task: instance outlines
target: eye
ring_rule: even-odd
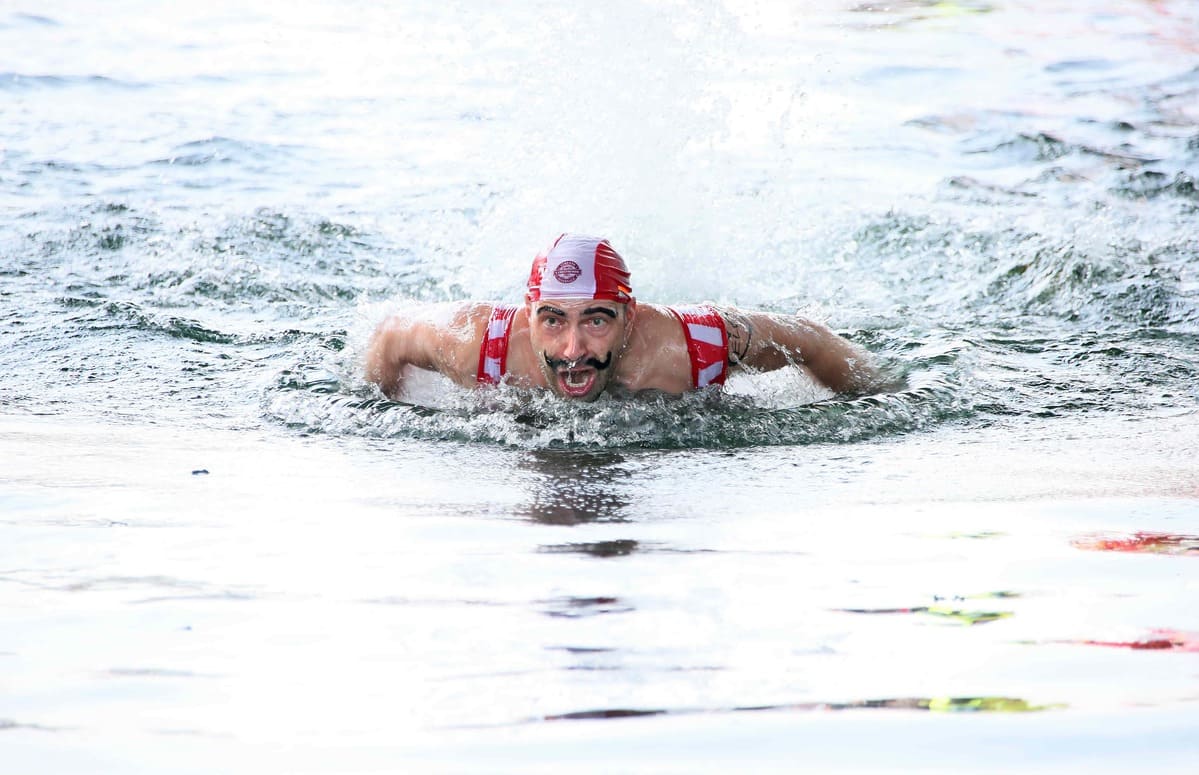
[[[608,323],[608,319],[604,317],[597,316],[589,319],[588,322],[589,326],[595,328],[600,328],[605,327]]]

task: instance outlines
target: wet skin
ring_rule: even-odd
[[[620,359],[634,315],[634,306],[601,300],[553,300],[532,301],[529,306],[530,338],[540,368],[550,388],[561,397],[589,401],[595,400],[610,382]]]

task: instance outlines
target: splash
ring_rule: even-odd
[[[776,407],[777,396],[734,395],[711,389],[679,396],[661,394],[629,395],[605,394],[593,403],[568,402],[549,394],[504,387],[486,391],[464,391],[448,386],[436,407],[382,400],[369,385],[343,381],[337,372],[317,365],[282,371],[262,402],[265,416],[295,429],[337,435],[484,442],[524,448],[720,448],[852,442],[926,428],[959,417],[970,410],[960,390],[947,375],[923,374],[907,390],[857,398],[833,398],[805,405]]]

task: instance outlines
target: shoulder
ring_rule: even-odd
[[[675,335],[682,336],[679,318],[673,307],[663,305],[643,303],[638,303],[635,315],[635,323],[637,327],[657,338]]]
[[[487,302],[451,302],[431,304],[415,304],[396,311],[380,325],[379,331],[392,358],[423,368],[439,371],[463,385],[473,380],[477,364],[478,351],[494,304]]]
[[[442,303],[406,305],[389,315],[378,327],[383,331],[390,331],[399,336],[427,338],[443,343],[450,341],[467,341],[480,336],[495,304],[485,302],[449,302]]]
[[[420,312],[420,318],[422,323],[442,333],[445,337],[460,341],[468,341],[481,338],[494,310],[505,305],[488,301],[468,301],[440,303],[426,306]]]
[[[436,352],[431,356],[443,372],[469,382],[473,379],[477,365],[478,351],[486,334],[488,324],[497,305],[493,302],[467,302],[443,306],[429,313],[428,323]]]
[[[620,381],[631,390],[659,390],[678,394],[691,389],[691,369],[686,342],[679,319],[670,307],[639,303],[627,345],[627,352],[620,365]]]

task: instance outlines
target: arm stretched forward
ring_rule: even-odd
[[[439,372],[461,385],[468,386],[474,383],[481,330],[479,320],[486,320],[487,308],[481,305],[460,305],[454,307],[436,306],[401,311],[390,316],[378,325],[367,347],[364,369],[366,379],[377,384],[388,398],[398,399],[402,391],[404,369],[407,365]]]

